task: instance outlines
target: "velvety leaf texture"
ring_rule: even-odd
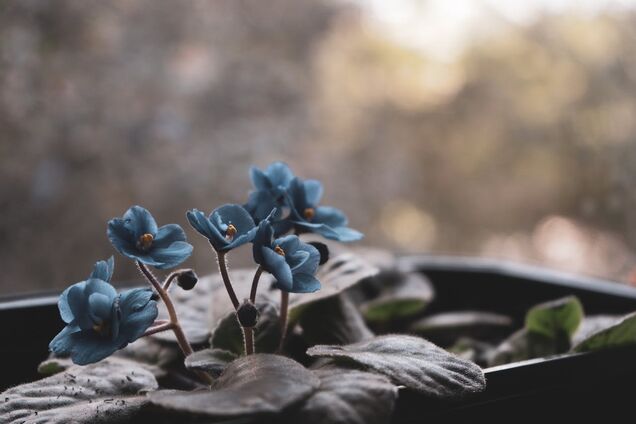
[[[226,350],[220,349],[203,349],[192,354],[185,358],[185,364],[188,368],[202,371],[210,373],[214,378],[218,377],[227,366],[231,362],[237,358],[235,354]]]
[[[391,271],[378,276],[382,285],[380,293],[378,297],[361,305],[361,309],[365,318],[371,322],[385,322],[414,315],[422,311],[434,298],[434,291],[432,286],[426,277],[418,273],[403,273]]]
[[[326,357],[348,361],[353,361],[367,370],[385,375],[395,384],[402,385],[408,388],[429,396],[439,398],[450,398],[481,391],[485,388],[485,378],[483,372],[479,366],[469,361],[460,358],[423,339],[417,337],[401,335],[386,335],[358,343],[344,346],[331,346],[321,345],[310,348],[306,353],[311,356]]]
[[[85,366],[73,366],[62,372],[38,381],[14,387],[5,391],[0,398],[0,416],[3,423],[112,423],[120,423],[129,422],[147,401],[145,396],[137,396],[140,391],[154,390],[158,387],[157,382],[151,373],[130,361],[114,358],[109,358],[98,363]]]
[[[580,352],[598,350],[619,347],[629,345],[636,344],[636,312],[625,316],[621,319],[608,327],[592,334],[571,349],[576,352]]]
[[[170,410],[203,415],[210,417],[238,417],[259,414],[276,413],[310,396],[320,385],[320,380],[312,372],[293,360],[282,356],[269,354],[256,354],[241,357],[228,365],[219,377],[214,382],[211,390],[188,392],[164,390],[150,393],[149,398],[153,404]]]
[[[366,325],[359,311],[348,298],[347,293],[342,293],[338,296],[334,296],[312,303],[301,311],[299,322],[303,330],[303,335],[310,344],[348,344],[358,342],[372,338],[373,334]]]
[[[320,379],[320,388],[297,409],[288,414],[287,422],[292,423],[317,424],[380,424],[389,423],[397,396],[397,388],[384,376],[361,371],[336,368],[329,368],[313,371]]]

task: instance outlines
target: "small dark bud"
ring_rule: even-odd
[[[193,270],[186,270],[182,272],[177,276],[177,284],[184,290],[192,290],[198,281],[198,278],[196,274]]]
[[[322,265],[326,263],[329,259],[329,249],[327,245],[323,243],[319,242],[310,242],[307,244],[309,244],[316,248],[320,254],[320,260],[319,264]]]
[[[239,307],[237,311],[237,315],[239,322],[242,327],[253,327],[257,324],[259,316],[258,310],[254,304],[249,300],[247,298]]]
[[[157,301],[161,298],[160,297],[158,293],[153,291],[152,295],[151,296],[151,300],[156,301]]]

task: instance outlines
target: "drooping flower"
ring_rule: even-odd
[[[61,317],[66,324],[65,328],[50,342],[49,349],[57,355],[62,356],[70,355],[73,362],[80,365],[93,363],[105,358],[140,337],[152,324],[159,313],[150,289],[131,289],[118,294],[113,286],[103,279],[93,276],[100,273],[110,279],[112,272],[112,258],[108,261],[101,261],[96,264],[93,272],[87,280],[72,285],[61,294],[58,304]]]
[[[253,239],[255,231],[255,225],[251,216],[242,206],[234,204],[226,204],[214,210],[207,218],[204,213],[196,209],[187,212],[187,218],[193,228],[209,240],[216,251],[221,252],[226,252],[239,246],[249,242]]]
[[[250,170],[250,176],[254,189],[250,194],[247,202],[245,208],[252,216],[257,224],[265,219],[275,207],[277,210],[277,214],[282,214],[284,208],[288,206],[286,192],[294,176],[288,165],[282,162],[273,162],[264,172],[253,166]]]
[[[316,180],[302,180],[296,177],[290,183],[288,190],[289,203],[291,207],[291,212],[288,218],[281,222],[276,224],[276,234],[283,234],[293,227],[298,233],[307,232],[316,233],[326,238],[343,242],[349,242],[359,240],[363,237],[362,233],[348,227],[348,220],[345,214],[339,209],[328,206],[318,206],[323,193],[322,184]]]
[[[156,222],[148,210],[139,206],[133,206],[124,214],[123,218],[114,218],[108,222],[107,234],[111,242],[117,251],[125,256],[151,266],[161,269],[167,269],[175,267],[184,261],[191,255],[193,248],[186,240],[186,236],[182,228],[176,224],[169,224],[158,228]]]
[[[274,231],[269,220],[263,220],[258,226],[253,243],[253,255],[255,262],[262,266],[264,270],[272,274],[276,280],[276,287],[284,291],[296,293],[307,293],[314,292],[320,289],[320,282],[315,276],[320,260],[320,253],[316,248],[309,244],[302,242],[296,235],[288,235],[274,240]]]

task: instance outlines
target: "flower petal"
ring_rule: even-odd
[[[321,288],[321,284],[319,280],[310,274],[300,273],[294,275],[293,286],[291,292],[296,293],[309,293],[317,291]]]
[[[309,244],[301,242],[300,246],[298,248],[297,252],[301,252],[306,254],[306,258],[303,262],[291,269],[294,275],[294,279],[296,278],[296,274],[304,274],[315,275],[318,269],[320,261],[320,252],[313,246]]]
[[[212,213],[213,216],[218,217],[225,227],[218,230],[226,231],[227,225],[232,224],[237,230],[237,235],[246,234],[255,227],[254,221],[248,212],[241,205],[235,204],[227,204],[215,209]]]
[[[158,229],[156,222],[148,210],[140,206],[136,205],[127,210],[123,217],[124,223],[125,225],[133,235],[136,241],[142,234],[150,234],[156,237]]]
[[[83,294],[86,283],[86,281],[82,281],[66,288],[62,293],[59,298],[58,302],[58,306],[60,313],[61,317],[65,323],[69,323],[75,319],[75,316],[73,312],[73,309],[70,304],[69,295],[72,288],[77,286],[80,289],[73,293],[73,299],[72,299],[74,306],[76,312],[81,313],[80,309],[83,302]]]
[[[95,263],[93,270],[89,277],[90,278],[97,278],[110,283],[114,270],[114,258],[111,256],[108,260],[104,261],[104,260],[99,261]]]
[[[300,244],[300,239],[295,235],[289,235],[276,239],[273,244],[275,246],[280,246],[286,254],[293,254],[298,248]]]
[[[112,311],[113,299],[110,299],[107,295],[100,293],[93,293],[88,297],[89,310],[89,314],[93,323],[98,324],[110,320]]]
[[[117,295],[115,288],[110,284],[102,280],[94,278],[90,279],[86,280],[86,287],[84,293],[84,297],[85,295],[87,300],[89,296],[94,293],[100,293],[107,296],[110,300],[112,302]]]
[[[253,255],[254,261],[258,264],[263,265],[265,261],[262,252],[264,248],[269,249],[271,248],[273,233],[273,229],[270,223],[266,220],[259,223],[253,241]]]
[[[74,318],[74,321],[83,329],[91,329],[93,324],[88,313],[88,304],[86,291],[86,286],[87,282],[77,283],[66,290],[68,305]]]
[[[270,164],[265,172],[273,188],[274,187],[280,187],[284,189],[288,186],[290,182],[294,177],[292,172],[288,165],[283,162],[275,162]]]
[[[292,289],[293,283],[292,272],[284,257],[278,254],[271,249],[264,246],[261,250],[264,261],[262,265],[264,269],[273,275],[277,282],[277,285],[282,289],[288,291]]]
[[[134,235],[126,226],[123,219],[119,218],[114,218],[107,223],[107,235],[114,248],[120,253],[131,258],[130,254],[136,251]]]
[[[305,180],[304,183],[305,198],[306,202],[309,207],[316,207],[320,202],[321,198],[323,194],[323,187],[321,183],[317,180]]]
[[[109,356],[116,351],[124,346],[117,340],[113,341],[112,339],[98,335],[96,332],[89,330],[74,333],[70,335],[72,345],[71,352],[71,358],[74,363],[80,365],[85,365],[97,362]]]
[[[49,350],[53,352],[56,356],[65,356],[69,355],[72,349],[73,345],[73,340],[71,337],[72,334],[81,330],[77,325],[67,325],[57,334],[49,344]]]
[[[152,244],[153,248],[164,248],[169,246],[173,243],[179,241],[187,241],[185,233],[181,226],[174,224],[168,224],[160,227],[154,240]]]
[[[263,171],[253,166],[250,169],[250,178],[254,187],[258,190],[267,190],[270,188],[269,184],[269,180]]]
[[[336,208],[328,206],[320,206],[315,209],[315,214],[311,221],[313,223],[324,224],[332,228],[343,227],[348,224],[348,220],[345,214],[340,210]]]
[[[176,266],[180,264],[188,258],[192,254],[193,248],[189,243],[181,241],[173,242],[170,246],[163,248],[152,248],[148,255],[156,264],[154,266],[159,269],[168,269]]]

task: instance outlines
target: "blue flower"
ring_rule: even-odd
[[[274,230],[268,220],[263,220],[259,225],[253,243],[253,255],[255,262],[262,266],[264,270],[272,274],[276,280],[276,287],[284,291],[296,293],[307,293],[314,292],[320,289],[320,281],[314,277],[320,263],[320,253],[315,247],[303,242],[296,235],[290,235],[273,240]]]
[[[96,264],[93,273],[87,280],[75,284],[64,290],[59,299],[58,306],[61,317],[67,325],[49,344],[49,349],[60,357],[70,355],[73,362],[80,365],[93,363],[105,358],[143,335],[156,319],[158,310],[150,289],[131,289],[118,294],[112,285],[102,279],[93,277],[95,274],[106,270],[108,279],[112,274],[112,258],[108,261],[101,261]]]
[[[114,259],[112,256],[107,260],[102,260],[95,263],[93,270],[88,279],[93,278],[100,279],[106,282],[110,282],[114,271]]]
[[[348,221],[346,216],[341,210],[327,206],[318,206],[323,192],[322,184],[316,180],[302,180],[296,177],[290,183],[288,190],[289,203],[291,207],[291,212],[288,218],[281,222],[275,224],[277,234],[282,234],[286,232],[292,227],[299,233],[306,232],[316,233],[326,238],[343,242],[349,242],[359,240],[363,237],[362,233],[347,227]]]
[[[249,242],[253,239],[255,231],[255,225],[251,216],[242,206],[234,204],[226,204],[214,210],[207,218],[204,213],[196,209],[187,212],[187,218],[190,223],[197,231],[208,239],[216,251],[221,252],[226,252],[239,246]]]
[[[294,176],[289,167],[284,162],[273,162],[264,172],[254,167],[250,168],[250,176],[254,189],[250,194],[245,207],[252,216],[257,224],[266,218],[274,208],[277,208],[278,214],[282,213],[284,207],[288,206],[287,201],[286,192]]]
[[[124,214],[123,218],[115,218],[109,221],[107,233],[112,244],[119,253],[132,259],[160,269],[167,269],[175,267],[184,261],[191,255],[193,248],[186,240],[185,232],[178,224],[169,224],[158,228],[155,220],[147,210],[139,206],[133,206]]]

